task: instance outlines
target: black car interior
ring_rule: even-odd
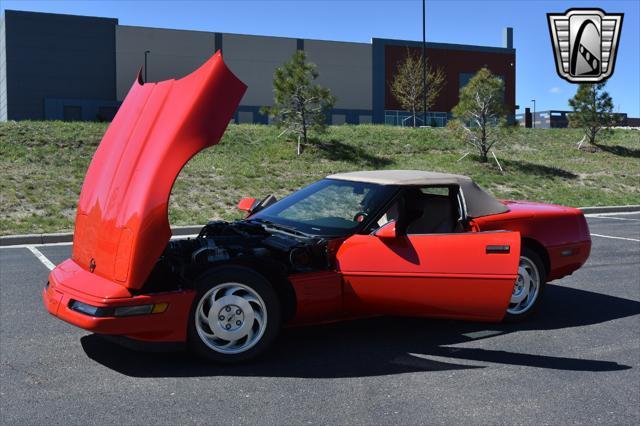
[[[399,234],[411,235],[462,232],[464,228],[461,198],[457,187],[435,187],[421,188],[416,187],[405,189],[399,194],[395,201],[378,222],[380,226],[391,220],[396,220],[396,229]]]

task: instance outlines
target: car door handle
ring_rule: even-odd
[[[510,252],[510,245],[487,245],[486,248],[486,253],[489,254],[509,254]]]

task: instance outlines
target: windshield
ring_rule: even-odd
[[[299,231],[314,235],[329,236],[347,235],[358,227],[364,219],[376,213],[396,189],[392,186],[384,186],[375,184],[327,179],[323,179],[292,194],[278,202],[253,215],[250,219],[284,225]]]

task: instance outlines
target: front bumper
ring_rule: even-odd
[[[49,312],[62,320],[81,328],[98,334],[123,336],[132,339],[149,342],[186,342],[188,316],[196,292],[192,290],[188,290],[136,295],[130,293],[126,288],[81,268],[73,260],[69,259],[57,266],[50,274],[48,284],[43,291],[43,302]],[[168,304],[163,312],[121,317],[111,316],[92,316],[72,309],[71,304],[75,301],[88,305],[109,310],[124,306],[155,305]]]

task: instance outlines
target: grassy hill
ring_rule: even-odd
[[[640,204],[640,131],[616,130],[597,152],[586,152],[575,148],[582,135],[578,130],[556,129],[518,129],[495,149],[506,172],[502,175],[494,164],[481,164],[470,156],[457,161],[469,149],[453,139],[447,129],[413,129],[371,125],[351,126],[333,126],[299,157],[295,156],[295,143],[279,137],[276,127],[255,125],[230,125],[220,145],[206,150],[195,157],[180,174],[171,197],[170,220],[173,225],[203,223],[212,218],[230,219],[240,217],[234,206],[242,196],[262,197],[270,193],[282,196],[328,174],[340,171],[371,169],[416,169],[452,172],[470,176],[498,197],[559,203],[574,206]],[[0,122],[0,235],[72,230],[76,203],[86,169],[107,125],[102,123],[49,122]]]

